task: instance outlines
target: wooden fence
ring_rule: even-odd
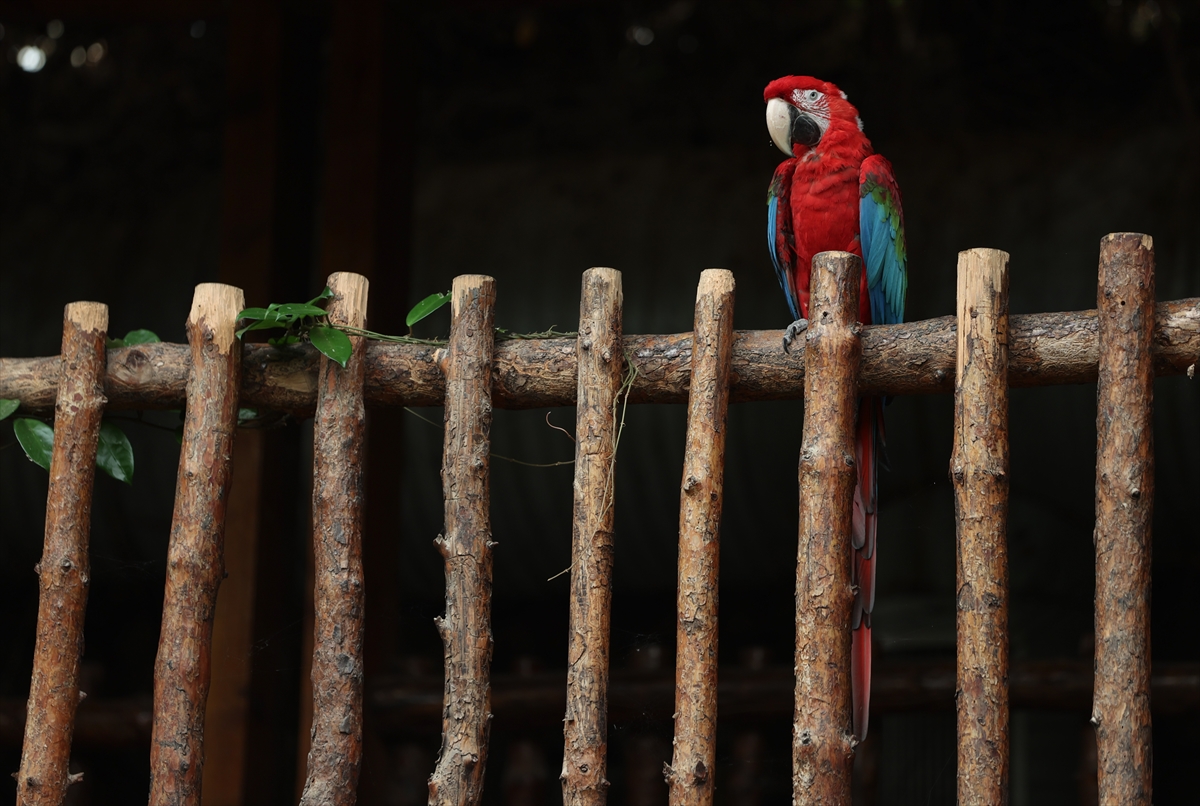
[[[1155,375],[1193,373],[1200,354],[1200,298],[1155,304],[1152,239],[1140,234],[1113,234],[1101,243],[1098,311],[1009,316],[1007,254],[978,248],[959,255],[958,316],[891,326],[856,325],[860,262],[848,253],[823,253],[814,262],[811,322],[804,351],[782,352],[779,331],[733,332],[733,275],[714,268],[700,277],[693,333],[665,336],[623,336],[621,274],[606,268],[585,271],[578,337],[494,341],[495,281],[484,276],[455,279],[448,346],[371,343],[357,337],[345,369],[309,350],[260,361],[272,348],[238,343],[233,334],[242,291],[216,284],[199,285],[188,322],[188,345],[154,344],[105,351],[107,307],[93,302],[67,305],[61,357],[0,360],[0,397],[18,399],[24,413],[55,412],[55,435],[40,578],[40,610],[18,786],[17,804],[59,804],[74,777],[68,773],[88,583],[89,508],[100,417],[106,409],[186,408],[154,687],[150,804],[199,804],[214,607],[223,570],[223,530],[239,404],[314,416],[313,533],[316,562],[311,743],[301,804],[353,804],[362,750],[363,672],[362,466],[364,406],[444,404],[444,533],[436,540],[446,566],[446,610],[437,621],[445,656],[442,746],[429,783],[430,804],[478,804],[483,789],[490,725],[492,541],[488,514],[491,409],[577,405],[569,651],[562,774],[564,804],[605,803],[615,453],[623,403],[688,402],[687,449],[681,484],[674,754],[665,769],[672,804],[711,804],[715,785],[718,547],[723,494],[725,420],[729,402],[804,397],[806,411],[799,476],[801,514],[797,574],[793,788],[796,803],[848,803],[855,737],[851,734],[849,680],[851,590],[847,539],[854,482],[852,432],[858,394],[954,393],[954,448],[950,463],[957,521],[958,715],[958,798],[961,803],[1006,803],[1009,772],[1009,682],[1006,529],[1008,482],[1007,388],[1098,381],[1094,705],[1101,804],[1150,803],[1150,526],[1153,501],[1152,384]],[[329,319],[337,325],[364,326],[368,284],[355,274],[334,274]]]

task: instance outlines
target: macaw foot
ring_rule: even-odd
[[[801,318],[793,322],[785,329],[782,341],[784,352],[789,352],[792,342],[807,330],[809,323],[807,319]]]

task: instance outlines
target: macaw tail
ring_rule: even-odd
[[[879,452],[883,439],[882,401],[876,397],[864,397],[860,400],[855,439],[858,480],[854,494],[851,539],[852,549],[851,582],[856,591],[852,619],[852,651],[851,658],[853,731],[860,742],[866,738],[869,718],[871,667],[871,616],[875,595],[875,571],[877,523],[877,479]]]

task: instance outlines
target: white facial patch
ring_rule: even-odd
[[[792,93],[792,104],[800,110],[807,113],[816,123],[823,138],[829,126],[831,116],[828,99],[824,93],[814,89],[803,90],[795,89]]]

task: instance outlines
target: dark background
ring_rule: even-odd
[[[859,109],[876,149],[891,159],[903,190],[910,260],[908,320],[953,313],[956,252],[981,245],[1010,252],[1012,313],[1094,308],[1099,239],[1112,230],[1154,236],[1159,300],[1199,295],[1200,10],[1194,2],[820,0],[816,2],[498,3],[159,3],[2,2],[0,10],[0,355],[57,354],[63,304],[89,298],[109,304],[112,335],[143,327],[179,343],[195,283],[220,280],[245,287],[249,306],[310,298],[333,270],[371,275],[370,327],[398,333],[409,305],[467,272],[497,277],[497,324],[518,331],[575,328],[581,271],[601,264],[623,271],[626,333],[689,331],[699,271],[723,266],[736,274],[738,329],[780,328],[789,320],[764,245],[765,187],[779,159],[763,125],[762,86],[784,73],[812,74],[837,83]],[[1091,658],[1095,391],[1089,386],[1012,390],[1010,556],[1013,661]],[[442,563],[431,542],[441,528],[440,433],[412,414],[373,414],[368,527],[368,689],[395,680],[438,687],[441,649],[431,620],[442,611]],[[791,667],[799,403],[748,403],[731,408],[721,567],[721,668]],[[307,428],[302,422],[265,432],[246,751],[239,804],[293,801],[301,725]],[[888,410],[889,473],[882,475],[877,637],[882,661],[954,657],[954,522],[948,471],[951,398],[899,398]],[[96,702],[144,703],[151,687],[177,451],[169,431],[125,422],[139,462],[133,488],[97,478],[84,687]],[[631,407],[618,461],[613,672],[671,676],[674,641],[675,545],[685,412],[680,405]],[[497,674],[562,673],[565,652],[567,577],[546,580],[569,565],[571,467],[533,468],[497,460],[492,466]],[[1153,663],[1200,660],[1191,620],[1200,556],[1192,504],[1200,487],[1200,393],[1195,383],[1174,376],[1156,381]],[[0,429],[0,699],[0,763],[15,771],[31,659],[46,473],[24,461],[7,423]],[[953,701],[930,711],[876,712],[858,781],[864,803],[952,803],[954,780]],[[1087,707],[1013,710],[1013,804],[1088,802]],[[716,775],[719,803],[785,803],[790,784],[789,713],[779,718],[723,722]],[[557,799],[561,725],[496,719],[486,802],[541,803]],[[663,802],[660,765],[670,757],[671,703],[615,715],[610,728],[612,803]],[[380,722],[369,743],[361,803],[423,803],[439,727]],[[145,798],[147,740],[76,739],[77,803],[135,803]],[[1155,801],[1184,803],[1190,763],[1200,749],[1195,713],[1155,712]],[[574,447],[537,412],[495,412],[494,452],[532,463],[570,460]],[[16,65],[23,46],[49,53],[38,73]],[[445,335],[445,311],[417,326],[417,335]],[[74,67],[71,52],[97,43],[104,54]],[[173,414],[152,413],[148,423],[173,428]],[[573,409],[549,415],[569,430]]]

